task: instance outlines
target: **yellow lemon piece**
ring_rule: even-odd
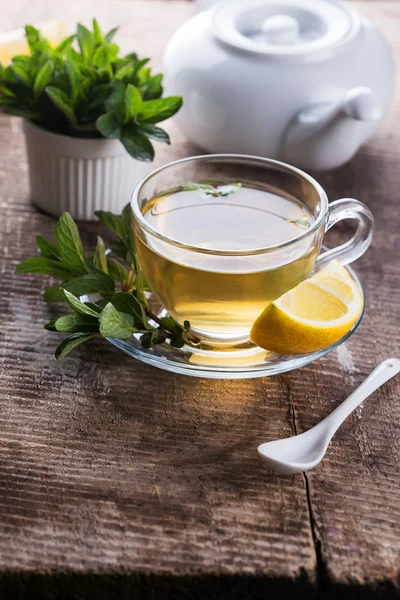
[[[358,319],[363,309],[363,300],[360,290],[348,272],[338,261],[334,260],[315,275],[297,286],[267,306],[263,312],[256,320],[252,328],[250,336],[251,341],[264,349],[282,354],[302,354],[316,351],[327,347],[339,340],[347,333]]]
[[[29,48],[25,37],[25,33],[24,29],[19,29],[11,32],[0,33],[0,61],[4,66],[8,65],[13,57],[17,55],[25,55],[30,54]],[[52,46],[56,46],[67,34],[67,26],[63,23],[54,21],[50,21],[37,25],[37,28],[44,37],[49,41]]]

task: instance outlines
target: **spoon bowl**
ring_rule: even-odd
[[[287,474],[307,471],[318,465],[323,458],[334,434],[342,423],[360,404],[383,384],[400,372],[400,359],[392,358],[382,362],[353,393],[326,418],[308,431],[292,437],[264,443],[258,447],[258,453],[262,461],[266,463],[269,467],[279,472]]]

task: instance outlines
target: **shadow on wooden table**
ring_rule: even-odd
[[[222,575],[211,574],[199,576],[153,576],[133,574],[120,575],[70,574],[20,574],[16,572],[0,575],[0,596],[2,600],[189,600],[288,600],[292,599],[323,600],[373,600],[377,599],[386,600],[398,599],[398,592],[386,584],[375,588],[359,585],[350,586],[334,585],[324,586],[324,590],[318,591],[308,583],[306,576],[290,583],[285,579],[263,577]]]

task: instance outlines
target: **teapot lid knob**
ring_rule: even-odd
[[[268,43],[284,44],[297,42],[299,37],[300,29],[300,24],[295,18],[289,15],[281,14],[269,17],[265,19],[261,27],[261,31],[266,37]]]

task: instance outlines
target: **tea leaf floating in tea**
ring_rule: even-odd
[[[117,337],[121,339],[128,338],[139,333],[142,346],[146,348],[168,341],[172,347],[180,348],[188,343],[196,344],[196,340],[189,334],[190,323],[186,321],[183,327],[171,317],[158,318],[148,307],[145,292],[149,289],[137,263],[135,245],[132,232],[130,205],[128,205],[121,216],[108,212],[100,211],[95,215],[117,235],[118,239],[110,244],[115,254],[123,260],[125,264],[114,258],[109,258],[103,239],[99,237],[91,260],[86,256],[77,226],[68,212],[62,215],[56,225],[57,239],[56,245],[38,235],[37,242],[41,256],[26,259],[19,264],[15,270],[15,274],[36,273],[48,275],[64,280],[61,284],[53,286],[46,291],[44,298],[46,302],[54,302],[65,301],[74,312],[66,314],[47,323],[44,328],[53,332],[69,333],[56,350],[55,355],[58,360],[63,358],[72,350],[80,344],[96,337]],[[94,302],[83,302],[78,298],[88,294],[94,294],[100,298]]]

